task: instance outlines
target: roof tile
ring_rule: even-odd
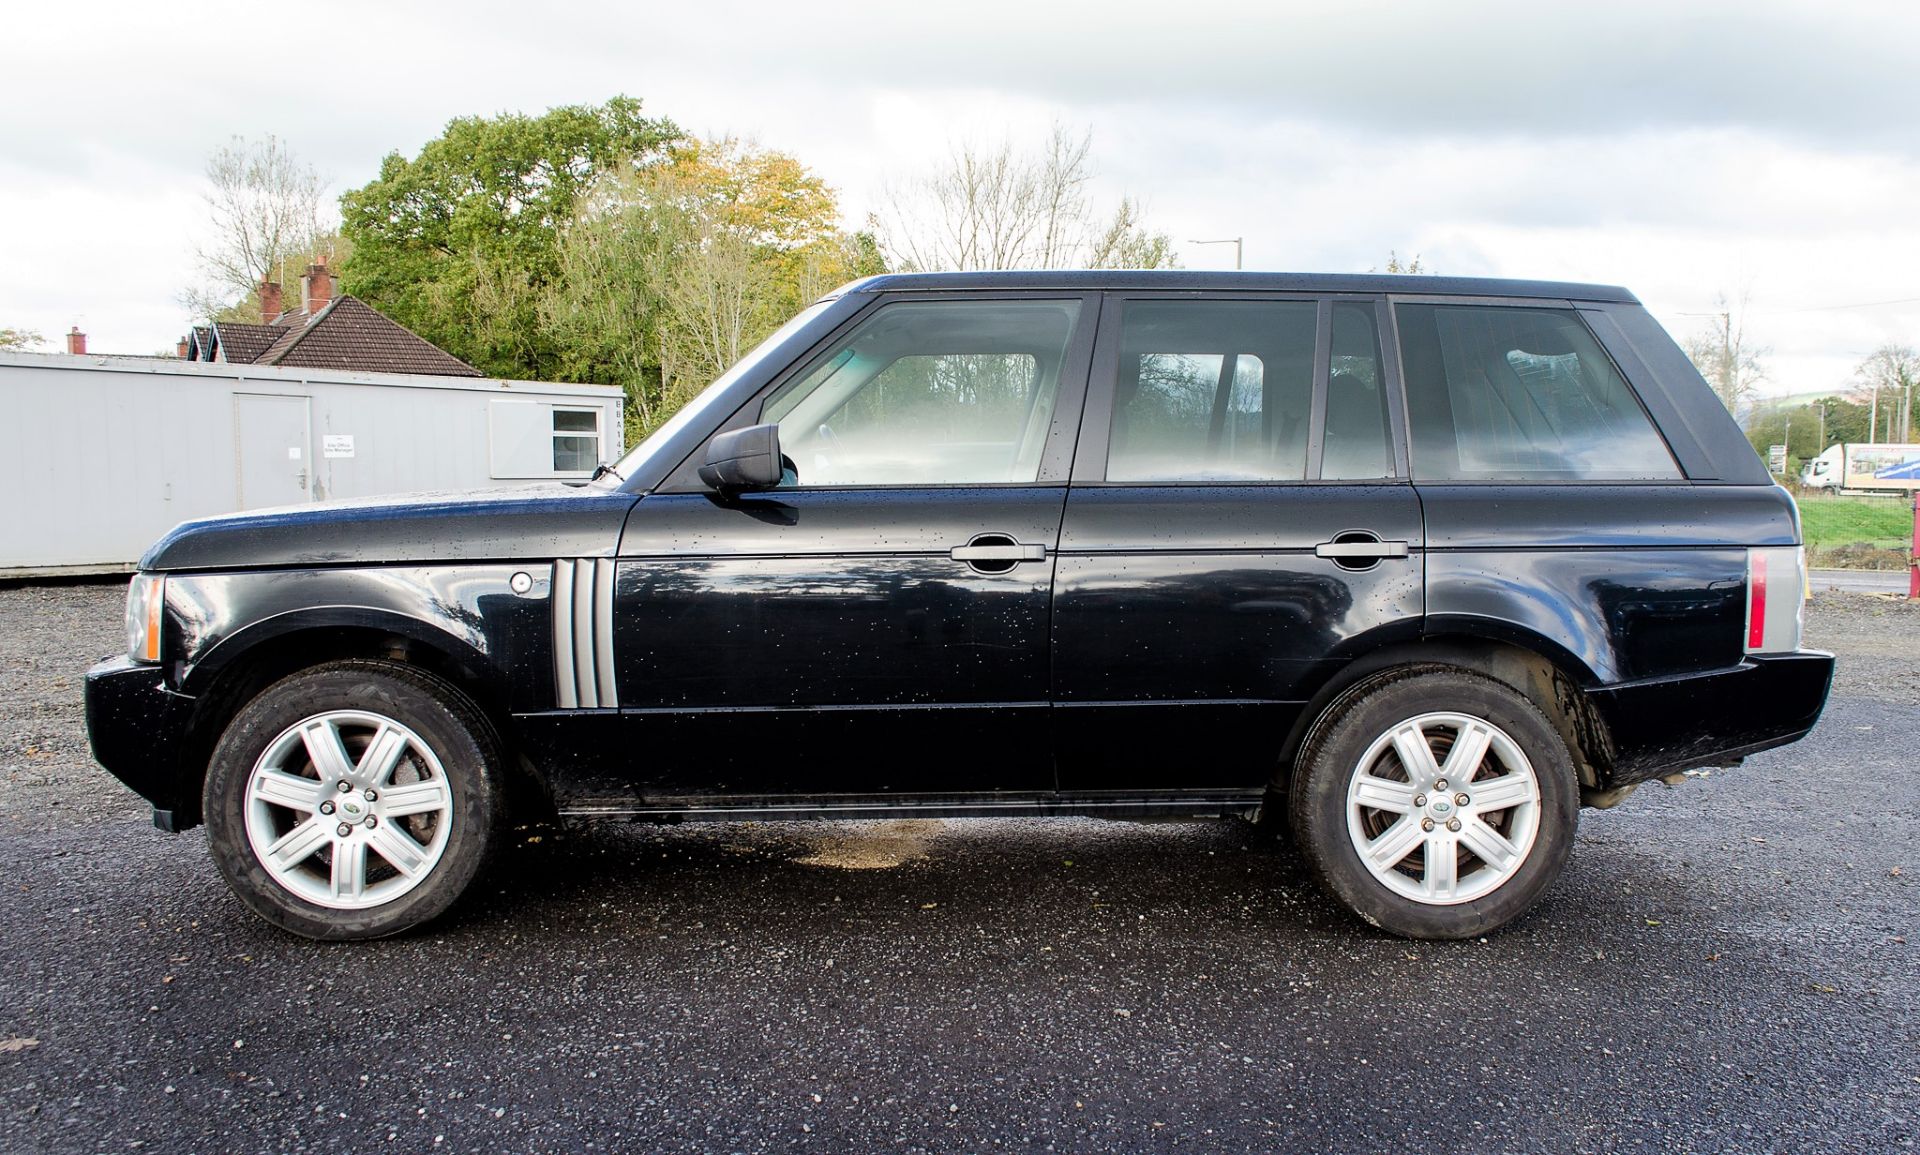
[[[269,346],[258,355],[255,363],[289,367],[470,377],[483,376],[478,370],[415,334],[352,295],[342,295],[297,328],[267,328],[272,335]]]
[[[215,322],[212,327],[225,360],[231,363],[256,363],[264,352],[272,345],[280,332],[271,326],[254,324]]]

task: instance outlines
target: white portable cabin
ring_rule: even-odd
[[[596,464],[623,453],[623,396],[619,387],[460,377],[365,373],[109,356],[0,353],[0,578],[128,571],[150,544],[181,521],[234,511],[414,491],[463,489],[588,478]]]

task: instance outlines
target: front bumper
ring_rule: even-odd
[[[1630,785],[1692,767],[1730,764],[1743,756],[1796,741],[1812,729],[1826,704],[1834,666],[1833,654],[1804,650],[1795,654],[1752,656],[1733,669],[1622,684],[1588,691],[1588,700],[1605,724],[1612,749],[1605,789]]]
[[[167,689],[160,666],[136,664],[123,656],[104,660],[88,671],[85,682],[85,714],[89,744],[96,761],[153,805],[155,823],[164,830],[181,830],[198,823],[198,793],[188,787],[189,778],[182,773],[182,757],[195,700]]]

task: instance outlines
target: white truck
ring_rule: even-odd
[[[1900,443],[1836,443],[1806,463],[1799,478],[1803,486],[1836,492],[1885,493],[1910,493],[1920,488],[1920,444]]]

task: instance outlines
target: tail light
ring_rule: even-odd
[[[1747,654],[1792,653],[1800,648],[1806,583],[1804,550],[1798,546],[1749,549],[1747,570],[1747,605],[1744,646]]]

